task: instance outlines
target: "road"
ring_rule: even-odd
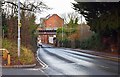
[[[105,59],[101,57],[95,56],[88,54],[83,53],[74,51],[67,49],[59,48],[55,48],[44,45],[44,47],[42,48],[38,48],[37,55],[40,60],[44,63],[45,67],[46,68],[21,68],[23,69],[19,68],[3,68],[2,73],[4,75],[44,75],[48,77],[50,77],[47,75],[64,75],[61,77],[68,75],[87,75],[84,77],[90,77],[89,75],[118,75],[118,62],[108,61],[110,60],[105,60]],[[97,77],[99,76],[95,76]]]
[[[3,68],[2,71],[2,75],[45,75],[41,69],[42,68]]]
[[[66,49],[57,48],[47,47],[44,46],[43,48],[39,48],[38,51],[38,57],[46,64],[46,68],[45,69],[41,69],[48,75],[117,75],[118,73],[118,62],[108,61],[110,60],[105,60],[105,59],[101,57],[95,56],[88,54],[83,53],[70,50]]]

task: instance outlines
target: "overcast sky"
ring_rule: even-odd
[[[120,0],[76,0],[74,1],[81,2],[119,2]]]
[[[75,2],[74,0],[42,0],[47,6],[48,4],[48,7],[52,8],[52,10],[48,10],[40,14],[38,14],[40,13],[36,14],[37,18],[36,22],[39,23],[41,17],[42,18],[43,18],[50,14],[57,14],[62,17],[65,13],[66,14],[71,13],[76,11],[72,8],[72,6],[73,8],[72,3],[76,3]],[[118,0],[77,0],[75,1],[82,2],[109,2],[120,1]],[[82,16],[82,21],[85,22],[85,18],[83,17]]]
[[[35,22],[39,23],[39,19],[43,17],[45,17],[50,14],[57,14],[61,16],[64,14],[71,13],[71,12],[75,12],[72,7],[72,4],[70,4],[76,2],[73,0],[42,0],[43,2],[51,8],[53,9],[49,10],[48,10],[40,14],[39,13],[35,14],[37,15],[37,21]]]

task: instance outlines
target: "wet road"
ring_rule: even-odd
[[[37,52],[38,53],[38,57],[46,64],[46,68],[43,68],[42,70],[45,74],[50,75],[118,75],[118,62],[116,62],[105,60],[101,57],[91,55],[83,53],[77,52],[71,50],[58,48],[46,47],[42,47],[44,48],[39,48]]]
[[[118,75],[118,64],[117,62],[107,61],[109,60],[104,60],[103,58],[87,54],[73,51],[67,49],[57,48],[47,47],[49,46],[42,48],[38,48],[37,55],[40,60],[42,60],[45,66],[45,68],[3,68],[2,70],[2,74],[4,75],[8,75],[8,77],[14,75],[15,77],[15,75],[19,76],[17,75],[22,75],[22,77],[26,77],[26,75],[29,75],[29,77],[44,77],[42,76],[47,77],[102,77],[100,76],[97,75],[104,75],[103,77],[105,77],[105,75],[109,75],[111,75],[106,77],[119,77],[117,76],[112,76],[114,75]],[[53,76],[50,76],[51,75]]]

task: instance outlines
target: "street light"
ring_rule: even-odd
[[[20,0],[18,0],[18,60],[20,57],[20,29],[21,25],[20,20]]]

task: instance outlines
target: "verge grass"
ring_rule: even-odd
[[[21,45],[21,49],[19,62],[18,59],[18,55],[17,48],[17,44],[13,41],[11,41],[7,39],[3,39],[2,45],[2,49],[3,48],[7,49],[10,53],[11,59],[11,64],[14,65],[18,64],[19,63],[23,65],[30,64],[36,63],[35,62],[35,58],[33,52],[29,49],[24,46]]]

